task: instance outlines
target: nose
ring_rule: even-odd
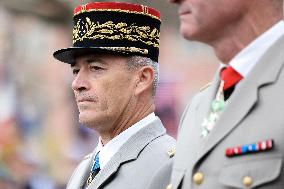
[[[72,89],[75,91],[80,92],[85,91],[90,89],[90,84],[88,80],[88,78],[86,74],[80,70],[78,74],[75,77],[72,83]]]

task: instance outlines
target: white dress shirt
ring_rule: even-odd
[[[96,150],[96,153],[95,154],[99,152],[100,152],[99,157],[100,168],[102,169],[109,161],[113,156],[128,139],[135,134],[141,129],[148,125],[149,124],[155,121],[157,118],[153,112],[144,118],[127,129],[112,139],[104,146],[103,146],[101,142],[101,138],[99,138],[99,141],[97,146],[95,150]]]
[[[281,20],[253,41],[246,47],[235,56],[229,63],[233,68],[245,78],[252,69],[259,61],[259,60],[264,54],[267,50],[269,48],[284,34],[284,21],[282,20]],[[221,68],[222,67],[226,66],[223,64],[221,64]]]

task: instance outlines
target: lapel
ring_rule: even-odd
[[[217,91],[219,87],[220,83],[219,74],[219,70],[215,75],[212,83],[209,87],[208,90],[204,91],[205,94],[201,97],[201,100],[199,104],[196,109],[197,114],[196,112],[195,116],[196,116],[195,120],[196,126],[194,126],[194,130],[190,132],[193,133],[195,133],[195,140],[199,141],[195,144],[199,146],[196,148],[197,152],[196,155],[198,156],[202,153],[201,148],[202,150],[202,144],[204,139],[201,138],[201,132],[202,128],[201,126],[203,122],[204,118],[207,118],[209,114],[211,105],[211,103],[216,96]]]
[[[90,170],[91,165],[92,167],[92,161],[93,153],[88,155],[87,155],[83,161],[81,162],[76,170],[76,171],[70,180],[70,182],[68,184],[67,189],[74,189],[83,188],[83,186],[84,186],[88,176],[89,176]]]
[[[281,53],[281,51],[284,47],[284,34],[273,46],[269,48],[267,52],[265,53],[251,72],[239,85],[235,92],[232,94],[231,99],[227,102],[226,107],[223,112],[219,119],[216,123],[214,128],[208,136],[201,143],[200,152],[195,162],[196,163],[210,151],[220,142],[234,130],[239,124],[249,113],[251,111],[258,100],[258,94],[260,88],[265,87],[272,84],[276,81],[279,74],[284,64],[284,53]],[[209,110],[209,106],[203,105],[206,110]],[[206,111],[207,113],[204,118],[208,115],[208,111]],[[210,101],[208,104],[212,103]],[[214,91],[214,87],[212,90]]]
[[[157,118],[154,122],[150,124],[143,128],[130,138],[119,150],[111,159],[106,165],[96,176],[88,188],[91,189],[97,189],[103,184],[114,174],[118,171],[121,165],[134,160],[137,159],[140,153],[150,142],[163,135],[167,132],[166,131],[161,122],[159,118]]]

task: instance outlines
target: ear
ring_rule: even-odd
[[[152,67],[148,66],[145,66],[138,70],[138,77],[136,85],[135,94],[137,96],[145,91],[149,90],[150,91],[152,90],[152,86],[154,78],[154,69]]]

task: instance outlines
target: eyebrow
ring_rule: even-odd
[[[107,63],[103,60],[99,58],[93,57],[89,57],[91,58],[87,58],[86,61],[88,63],[98,62],[99,63],[105,64]]]
[[[87,58],[83,61],[89,64],[94,63],[94,62],[102,64],[107,65],[108,63],[102,59],[97,57],[89,57]],[[72,65],[71,63],[71,68],[72,68],[76,66],[76,62],[75,61]]]

